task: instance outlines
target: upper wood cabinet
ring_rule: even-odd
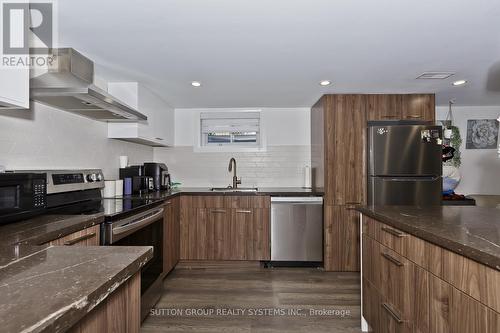
[[[398,120],[402,119],[403,99],[402,95],[396,94],[375,94],[373,95],[366,95],[367,101],[368,119],[369,121],[378,120]]]
[[[363,204],[365,196],[365,154],[366,132],[366,98],[362,95],[325,95],[318,104],[322,108],[312,113],[312,126],[325,126],[318,130],[324,132],[324,137],[320,138],[314,135],[312,137],[312,143],[316,150],[322,147],[324,151],[323,155],[313,156],[313,165],[320,166],[324,172],[313,169],[314,177],[324,177],[324,179],[315,179],[315,183],[324,183],[325,205],[344,205]],[[316,128],[311,128],[311,133],[316,133]],[[318,119],[323,119],[323,125]]]
[[[368,117],[368,121],[385,121],[408,120],[416,120],[433,122],[435,119],[435,94],[380,94],[378,95],[367,95],[368,105],[367,103]]]
[[[433,122],[435,121],[435,94],[408,94],[402,96],[402,120],[419,120]]]

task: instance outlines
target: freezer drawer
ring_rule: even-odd
[[[439,175],[435,177],[369,177],[368,184],[368,205],[409,205],[424,206],[441,205],[442,197],[442,179]]]
[[[271,199],[271,261],[298,261],[319,262],[323,261],[323,197],[289,198],[279,197]]]

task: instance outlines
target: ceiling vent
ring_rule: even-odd
[[[456,73],[452,72],[424,72],[424,73],[417,77],[416,79],[446,79],[454,75]]]

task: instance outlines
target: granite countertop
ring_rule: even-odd
[[[205,195],[228,196],[323,196],[324,192],[321,190],[315,190],[296,187],[259,188],[257,192],[249,192],[241,191],[243,192],[221,191],[211,191],[209,187],[198,188],[180,188],[167,191],[154,192],[141,196],[151,199],[165,200],[180,195]]]
[[[2,332],[61,332],[67,330],[80,320],[111,293],[115,290],[152,258],[152,247],[56,247],[24,245],[0,247],[0,326]]]
[[[405,206],[365,206],[356,208],[361,213],[422,239],[500,271],[500,209],[469,206],[462,207],[452,206],[421,207]]]
[[[40,245],[53,240],[84,229],[104,222],[104,212],[86,215],[57,215],[45,214],[26,220],[0,226],[0,245],[17,244],[21,243],[25,244]]]

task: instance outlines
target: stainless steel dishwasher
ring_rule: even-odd
[[[323,197],[271,197],[271,261],[278,262],[323,262]]]

